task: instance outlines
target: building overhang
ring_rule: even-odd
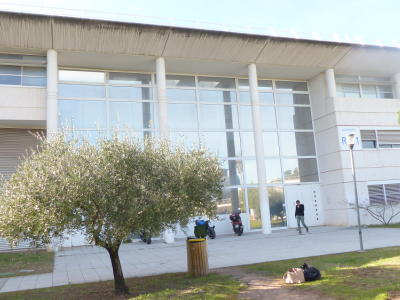
[[[296,39],[248,34],[141,24],[116,22],[18,13],[0,12],[0,24],[2,31],[0,38],[0,52],[18,52],[36,54],[45,54],[47,49],[56,49],[59,53],[59,66],[146,71],[155,71],[154,59],[161,56],[166,58],[167,72],[235,76],[247,76],[247,64],[252,63],[257,64],[259,77],[274,78],[309,79],[327,69],[333,69],[338,73],[389,76],[400,72],[400,48],[386,47]]]

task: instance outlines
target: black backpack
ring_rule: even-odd
[[[305,263],[300,267],[302,268],[304,272],[304,276],[306,281],[313,281],[318,279],[321,278],[321,274],[319,270],[316,268],[312,266],[310,266]]]

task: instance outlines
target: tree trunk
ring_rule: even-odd
[[[124,278],[122,270],[118,252],[119,248],[119,245],[116,249],[106,249],[109,253],[112,264],[114,278],[115,286],[115,293],[116,295],[123,294],[129,294],[129,289],[126,284]]]

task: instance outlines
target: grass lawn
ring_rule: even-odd
[[[234,299],[235,295],[241,290],[245,288],[241,283],[232,279],[228,276],[223,276],[212,274],[202,277],[189,277],[184,273],[173,273],[146,277],[127,278],[126,282],[130,289],[131,296],[114,296],[114,281],[64,286],[44,289],[5,293],[1,294],[1,300],[22,299],[34,299],[47,300],[54,299],[58,300],[75,299],[85,300],[110,299],[170,299],[178,298],[183,299]]]
[[[369,250],[365,253],[360,253],[354,252],[334,255],[330,255],[264,263],[246,266],[243,267],[256,271],[264,271],[270,276],[278,278],[282,278],[283,274],[291,267],[299,267],[305,262],[316,267],[322,272],[322,279],[313,282],[309,282],[299,285],[293,285],[293,288],[312,290],[337,299],[356,299],[365,300],[372,299],[376,300],[391,299],[390,297],[400,296],[400,247],[391,247],[372,250]]]
[[[0,253],[0,273],[8,273],[12,272],[15,274],[11,275],[9,274],[0,276],[0,278],[17,276],[21,276],[35,274],[49,273],[53,272],[54,264],[54,253],[48,253],[44,251],[31,251],[27,252],[6,252]],[[26,273],[21,273],[20,270],[34,270],[34,272]]]
[[[386,228],[400,228],[400,223],[391,223],[389,224],[384,225],[382,224],[372,225],[368,225],[368,227]]]

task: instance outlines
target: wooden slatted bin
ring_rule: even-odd
[[[188,239],[186,244],[187,246],[187,257],[188,273],[194,275],[195,277],[208,275],[209,271],[208,256],[208,252],[207,241],[203,238]]]

